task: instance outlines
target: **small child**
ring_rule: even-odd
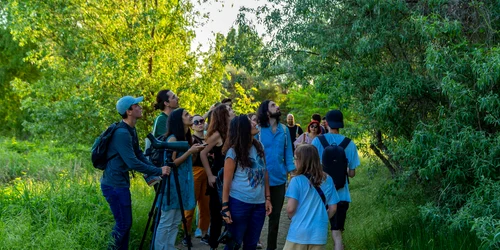
[[[339,200],[332,178],[323,172],[317,149],[311,145],[305,145],[295,149],[295,163],[297,170],[296,176],[291,180],[286,193],[288,200],[286,211],[291,221],[284,250],[309,250],[324,249],[327,242],[329,220],[335,213],[337,204]]]

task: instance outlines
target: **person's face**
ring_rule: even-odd
[[[259,130],[257,128],[257,122],[252,120],[250,120],[251,124],[251,135],[253,136],[259,133]]]
[[[317,134],[318,134],[319,128],[320,127],[316,124],[312,124],[309,126],[310,132],[310,133]]]
[[[199,116],[195,116],[194,118],[193,116],[193,122],[192,129],[195,131],[200,132],[204,130],[205,121],[203,117]]]
[[[189,112],[185,110],[183,111],[182,120],[184,125],[188,127],[191,127],[189,126],[193,125],[193,118],[189,113]]]
[[[179,99],[177,95],[171,91],[170,90],[167,94],[168,98],[168,102],[166,102],[166,106],[171,107],[169,108],[175,109],[179,107],[178,103]]]
[[[279,107],[275,102],[271,101],[270,101],[268,105],[268,113],[270,117],[275,118],[280,116],[281,114]]]
[[[234,110],[233,110],[231,106],[226,105],[227,109],[229,113],[229,120],[232,120],[235,116]]]
[[[257,124],[258,123],[258,119],[257,115],[252,115],[251,120],[251,122],[255,122]]]
[[[287,117],[287,122],[289,126],[290,124],[290,126],[294,124],[294,121],[293,116],[289,115]]]
[[[127,114],[129,117],[133,117],[137,119],[141,118],[142,116],[142,108],[141,106],[137,104],[133,104],[131,107],[131,110],[127,110]]]
[[[325,127],[326,125],[326,121],[324,120],[322,120],[320,124],[321,126]]]

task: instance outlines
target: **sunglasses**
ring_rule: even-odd
[[[192,123],[195,125],[197,125],[204,124],[205,120],[203,119],[199,119],[201,120],[196,120]]]
[[[316,128],[317,130],[318,126],[310,126],[310,128]]]

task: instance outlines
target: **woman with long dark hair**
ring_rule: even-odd
[[[233,243],[240,245],[243,243],[243,249],[256,249],[265,219],[265,216],[270,214],[272,210],[269,187],[269,179],[265,164],[265,160],[263,146],[257,139],[253,138],[259,132],[256,127],[257,123],[250,121],[248,117],[244,115],[240,115],[231,121],[228,138],[224,148],[226,155],[224,167],[224,179],[222,199],[222,208],[221,213],[225,221],[229,226],[229,230],[232,236]],[[231,244],[227,244],[225,249],[234,249]]]
[[[285,195],[288,199],[286,210],[291,221],[284,249],[290,250],[293,249],[324,249],[327,240],[329,219],[335,214],[339,198],[331,177],[324,173],[321,165],[318,151],[315,146],[307,144],[296,148],[295,153],[295,164],[297,168],[296,176],[292,178]]]
[[[172,155],[172,159],[177,168],[178,174],[178,178],[181,190],[180,191],[184,210],[191,210],[195,208],[194,185],[192,167],[192,155],[202,150],[204,146],[197,144],[193,144],[191,134],[189,129],[193,122],[193,117],[185,110],[181,108],[172,112],[168,120],[168,131],[166,135],[168,142],[183,141],[187,141],[191,147],[187,152],[174,151]],[[178,195],[173,174],[168,176],[170,177],[169,185],[162,191],[161,202],[161,217],[157,228],[155,240],[155,249],[159,250],[170,249],[175,249],[175,242],[178,231],[178,227],[182,217]],[[169,192],[169,202],[166,201]]]
[[[207,132],[206,139],[207,146],[201,151],[200,156],[201,160],[206,172],[209,186],[207,192],[210,197],[209,205],[210,209],[211,222],[210,227],[209,244],[211,248],[216,249],[218,246],[218,239],[221,233],[222,222],[222,218],[220,213],[221,209],[221,205],[218,193],[215,185],[216,177],[219,171],[224,165],[224,156],[222,152],[222,149],[227,136],[229,124],[234,115],[232,108],[226,105],[218,105],[212,112],[210,119],[210,124]],[[208,158],[209,153],[213,153],[213,159],[212,166],[210,166]]]

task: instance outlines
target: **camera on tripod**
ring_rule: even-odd
[[[182,221],[184,225],[184,228],[188,228],[186,221],[180,188],[179,179],[178,175],[179,175],[177,166],[173,163],[171,155],[173,151],[185,152],[189,150],[190,146],[187,141],[170,142],[159,140],[150,133],[146,136],[150,140],[151,148],[157,149],[150,152],[150,158],[155,157],[154,161],[151,161],[157,166],[164,166],[166,165],[172,168],[172,173],[175,184],[178,199],[182,217]],[[142,249],[148,230],[149,225],[154,214],[155,214],[156,219],[153,225],[153,238],[150,244],[154,243],[156,231],[159,221],[163,199],[160,198],[159,204],[157,204],[158,197],[164,193],[162,192],[167,192],[167,203],[170,203],[170,182],[171,178],[170,176],[162,180],[156,192],[155,198],[153,202],[152,207],[149,213],[149,217],[146,226],[140,245],[139,249]],[[187,230],[185,232],[185,237],[190,241],[190,236]],[[187,249],[191,249],[189,245]]]

